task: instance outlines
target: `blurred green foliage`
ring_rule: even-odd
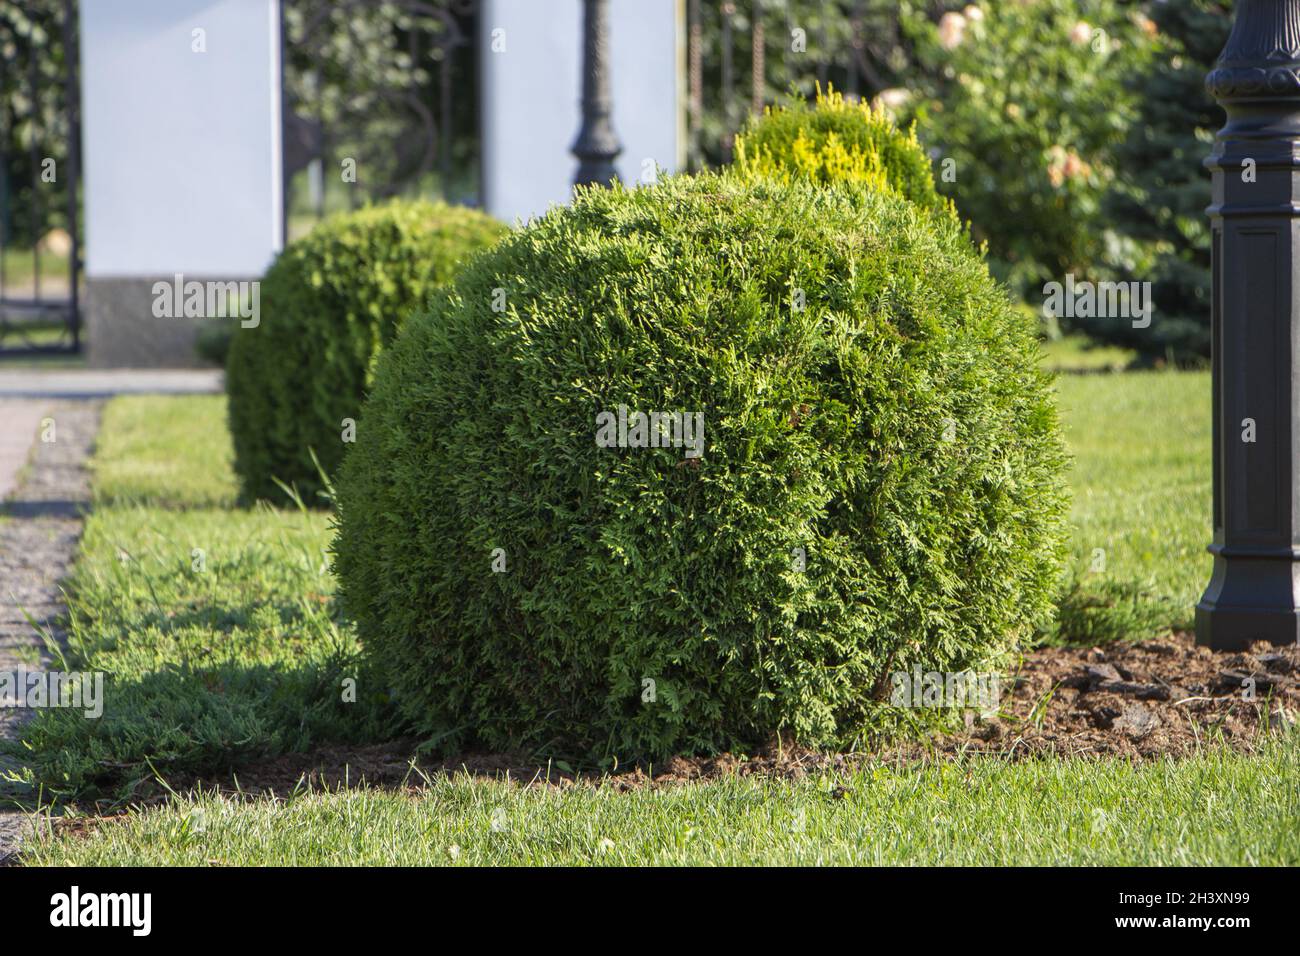
[[[1158,29],[1156,54],[1150,69],[1127,79],[1137,99],[1139,111],[1116,155],[1116,165],[1122,174],[1116,187],[1108,194],[1106,212],[1122,232],[1137,243],[1139,261],[1125,264],[1140,278],[1151,282],[1155,303],[1152,327],[1134,330],[1128,322],[1094,320],[1079,325],[1094,338],[1183,363],[1208,358],[1210,342],[1210,226],[1205,211],[1211,200],[1210,177],[1202,165],[1225,118],[1222,110],[1205,91],[1204,80],[1225,43],[1231,24],[1229,3],[1212,0],[1168,0],[1151,6],[1151,16]]]
[[[64,0],[0,0],[0,213],[0,238],[7,245],[29,248],[52,228],[68,228],[69,141],[68,71],[63,40]]]
[[[905,108],[940,167],[939,189],[952,197],[977,241],[987,242],[993,270],[1030,303],[1041,302],[1041,285],[1071,273],[1087,278],[1109,249],[1125,242],[1104,213],[1104,198],[1118,178],[1112,154],[1137,114],[1136,96],[1124,79],[1143,70],[1151,56],[1151,42],[1140,13],[1112,0],[1005,0],[946,14],[936,23],[913,7],[903,6],[903,27],[916,41],[918,64],[914,95]]]

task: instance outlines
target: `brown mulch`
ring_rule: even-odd
[[[1017,671],[1004,681],[1000,714],[987,720],[971,715],[963,732],[852,753],[823,753],[782,741],[750,756],[678,757],[654,767],[632,766],[611,774],[572,772],[510,754],[467,754],[447,760],[416,759],[418,740],[404,740],[369,746],[330,746],[255,763],[227,776],[170,780],[172,789],[183,794],[201,786],[237,798],[286,797],[296,791],[366,786],[416,793],[428,779],[462,773],[486,779],[509,779],[522,785],[564,788],[601,785],[621,792],[740,775],[794,780],[812,773],[849,769],[873,761],[907,764],[979,754],[1001,759],[1073,756],[1142,760],[1164,756],[1184,756],[1211,745],[1249,752],[1269,733],[1293,726],[1300,709],[1300,646],[1274,647],[1259,644],[1248,653],[1223,653],[1196,646],[1190,634],[1176,634],[1161,639],[1088,648],[1041,648],[1026,655]],[[105,816],[79,815],[54,818],[59,830],[82,836],[125,819],[118,810],[104,807]],[[156,804],[167,797],[165,788],[137,793],[136,805]],[[1246,692],[1253,681],[1253,700]]]
[[[999,717],[974,723],[965,733],[935,740],[932,747],[943,753],[978,752],[1009,754],[1103,755],[1141,758],[1185,755],[1210,742],[1222,741],[1235,749],[1252,750],[1264,730],[1278,730],[1293,723],[1300,711],[1300,645],[1280,647],[1259,643],[1247,653],[1216,652],[1196,645],[1191,634],[1181,633],[1158,639],[1088,648],[1044,647],[1027,655],[1004,697]]]
[[[285,755],[239,769],[233,777],[174,780],[171,785],[180,792],[199,786],[246,794],[288,795],[297,788],[357,786],[418,790],[426,777],[460,773],[486,778],[508,778],[525,785],[565,787],[601,782],[620,791],[735,775],[797,778],[812,772],[845,768],[869,760],[909,761],[979,753],[1018,759],[1037,755],[1118,757],[1136,759],[1186,755],[1208,744],[1223,744],[1244,751],[1256,746],[1264,732],[1291,725],[1300,711],[1300,646],[1276,647],[1260,644],[1247,653],[1223,653],[1196,646],[1190,633],[1136,643],[1087,648],[1042,647],[1025,656],[1017,673],[1005,680],[1000,715],[985,720],[971,714],[964,732],[852,754],[820,753],[786,742],[747,756],[679,757],[657,766],[632,766],[610,774],[571,772],[516,755],[470,753],[446,760],[415,759],[417,741],[405,740],[362,747],[323,747],[309,753]],[[1253,680],[1253,699],[1246,693]]]

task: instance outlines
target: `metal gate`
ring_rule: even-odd
[[[445,200],[473,205],[478,201],[477,71],[472,42],[480,3],[470,0],[283,0],[283,90],[286,233],[291,240],[327,213],[396,195],[441,195]]]
[[[80,132],[77,30],[75,0],[0,0],[0,358],[43,353],[74,353],[80,349],[79,281],[82,274],[79,230]]]

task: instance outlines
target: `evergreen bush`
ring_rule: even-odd
[[[809,745],[847,745],[878,726],[893,671],[986,668],[1050,616],[1063,550],[1065,456],[1049,377],[1038,367],[1034,320],[1012,306],[955,218],[930,215],[895,195],[851,184],[829,190],[804,180],[749,179],[730,170],[636,189],[587,189],[477,258],[384,352],[337,490],[338,532],[333,546],[342,602],[408,719],[446,751],[472,745],[605,761],[750,747],[783,733]]]
[[[753,118],[735,141],[736,166],[748,175],[772,177],[782,180],[799,177],[822,183],[849,181],[895,192],[928,209],[948,208],[936,191],[930,162],[916,138],[914,128],[902,132],[883,108],[874,108],[866,103],[848,101],[833,89],[824,94],[818,89],[814,105],[798,100],[785,107],[768,107],[761,118]]]
[[[370,379],[374,359],[413,310],[423,307],[432,291],[450,280],[463,259],[494,242],[506,229],[499,222],[476,210],[428,202],[396,201],[329,218],[281,253],[261,282],[259,324],[234,330],[228,350],[225,375],[236,467],[245,499],[282,499],[277,480],[295,486],[309,504],[321,489],[320,470],[330,476],[344,455],[345,419],[356,419]]]

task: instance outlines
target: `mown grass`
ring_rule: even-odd
[[[328,537],[323,516],[282,511],[179,512],[128,506],[104,510],[88,524],[81,557],[70,583],[72,614],[65,669],[106,674],[104,715],[88,721],[77,710],[51,710],[40,713],[27,734],[37,775],[50,793],[68,796],[99,791],[123,799],[156,770],[164,774],[226,770],[244,760],[305,748],[317,742],[383,739],[389,720],[351,631],[334,620],[329,602],[332,582],[321,553]],[[355,703],[343,702],[344,681],[351,677],[363,688]]]
[[[1081,590],[1067,610],[1066,637],[1078,640],[1123,636],[1125,625],[1190,627],[1195,604],[1209,579],[1211,560],[1205,549],[1211,538],[1210,377],[1207,372],[1153,372],[1061,377],[1057,382],[1069,450],[1073,456],[1071,577]],[[1113,605],[1086,613],[1077,605],[1089,600]],[[1125,613],[1124,601],[1138,606]],[[1097,634],[1080,632],[1095,626]]]
[[[92,467],[96,519],[105,509],[134,504],[154,510],[183,509],[233,509],[239,489],[233,470],[233,450],[226,422],[226,405],[222,396],[126,396],[106,404]]]
[[[222,397],[123,397],[108,403],[92,467],[94,504],[67,589],[70,620],[63,670],[104,672],[106,705],[102,718],[87,720],[76,710],[42,710],[28,727],[22,757],[33,769],[33,780],[48,796],[129,798],[154,773],[222,772],[246,760],[307,748],[317,743],[383,739],[393,725],[379,683],[370,679],[353,632],[337,620],[331,600],[334,586],[324,552],[330,536],[328,515],[299,508],[238,508]],[[358,685],[355,702],[343,700],[346,679]]]
[[[1118,761],[976,759],[918,767],[877,766],[793,782],[740,777],[622,794],[604,786],[558,791],[469,778],[435,779],[418,795],[363,790],[297,794],[286,800],[237,801],[212,794],[174,801],[161,810],[131,813],[124,823],[95,827],[86,838],[65,834],[28,847],[24,862],[39,865],[758,865],[1294,865],[1300,862],[1300,829],[1296,829],[1300,742],[1293,733],[1252,757],[1217,749],[1189,759],[1136,765]]]
[[[1099,344],[1081,335],[1068,335],[1043,342],[1043,362],[1049,369],[1073,374],[1086,373],[1119,372],[1130,366],[1137,358],[1137,352],[1117,346]]]
[[[76,711],[43,711],[28,729],[26,757],[48,795],[130,797],[153,774],[224,771],[250,759],[329,742],[360,742],[398,733],[382,687],[370,678],[353,632],[336,614],[324,551],[330,534],[327,514],[296,508],[238,508],[221,396],[171,398],[139,396],[109,403],[93,465],[95,503],[68,588],[72,617],[65,668],[105,672],[111,705],[100,720],[85,720]],[[1201,373],[1145,373],[1062,377],[1059,386],[1069,445],[1075,457],[1072,583],[1063,604],[1061,640],[1140,635],[1145,630],[1186,622],[1209,568],[1203,549],[1208,532],[1208,376]],[[357,679],[357,701],[343,702],[344,680]],[[1096,548],[1104,551],[1104,570],[1093,571]]]
[[[30,298],[35,296],[36,259],[32,247],[21,248],[10,246],[0,252],[3,257],[3,268],[7,295],[19,298]],[[40,257],[41,293],[44,299],[54,299],[67,295],[69,276],[69,260],[67,256],[56,255],[48,250],[42,250]]]

